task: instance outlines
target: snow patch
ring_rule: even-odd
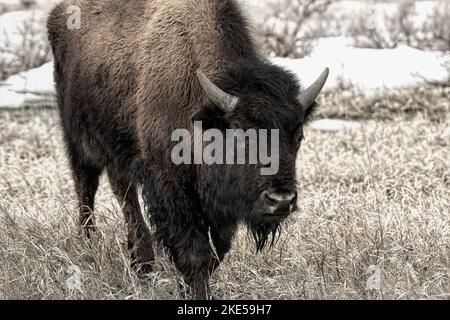
[[[362,94],[372,95],[384,90],[405,87],[419,84],[428,81],[445,81],[448,77],[448,71],[445,65],[450,63],[450,55],[437,52],[423,51],[406,46],[402,46],[394,49],[364,49],[351,47],[349,38],[338,37],[319,39],[311,55],[303,59],[273,58],[273,63],[279,65],[296,74],[303,84],[308,85],[315,80],[325,67],[330,67],[330,76],[324,90],[331,90],[343,84],[355,86]]]
[[[309,124],[308,125],[309,128],[320,131],[327,131],[332,132],[344,130],[350,130],[357,129],[361,128],[361,124],[357,122],[331,119],[322,119],[320,120],[314,121]]]
[[[0,83],[0,108],[5,109],[9,109],[20,108],[25,106],[44,105],[54,104],[54,99],[55,91],[53,79],[53,61],[38,68],[27,71],[10,77],[5,81]]]

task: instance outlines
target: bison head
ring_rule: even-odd
[[[196,72],[202,89],[209,98],[210,102],[194,115],[193,120],[202,122],[204,130],[213,128],[224,133],[232,129],[241,131],[256,130],[278,131],[276,135],[267,135],[271,137],[263,142],[258,134],[258,142],[267,143],[266,150],[275,154],[270,155],[277,162],[274,174],[264,175],[261,170],[268,166],[267,163],[227,163],[223,165],[201,166],[199,179],[201,199],[209,204],[208,212],[221,212],[226,216],[246,222],[257,243],[257,249],[261,250],[266,243],[270,234],[274,238],[281,222],[297,209],[297,180],[296,176],[297,156],[303,137],[303,127],[316,107],[316,98],[323,88],[329,73],[328,68],[308,89],[301,91],[295,76],[279,67],[266,63],[262,65],[241,67],[219,77],[214,83],[201,71]],[[250,157],[252,146],[246,141],[245,147]],[[236,152],[227,145],[225,153]],[[257,143],[257,148],[261,148],[261,144]],[[272,148],[276,142],[278,148]]]

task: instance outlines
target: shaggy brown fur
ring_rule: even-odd
[[[297,100],[299,89],[296,79],[289,73],[272,65],[259,55],[237,2],[229,0],[67,0],[53,10],[48,20],[49,37],[55,58],[55,74],[62,125],[80,205],[80,221],[89,236],[95,228],[93,215],[94,199],[100,174],[106,169],[114,192],[121,203],[129,229],[129,243],[133,264],[145,272],[149,271],[154,257],[151,236],[145,224],[137,198],[137,184],[142,185],[146,208],[156,229],[156,237],[167,248],[177,267],[194,290],[195,298],[209,297],[208,278],[229,250],[238,223],[242,221],[248,225],[257,242],[258,251],[264,246],[270,233],[277,231],[280,221],[265,221],[259,211],[260,196],[264,190],[296,192],[295,170],[296,156],[302,136],[302,125],[313,108],[304,110]],[[192,129],[192,117],[220,129],[233,127],[280,129],[280,172],[274,177],[260,177],[258,166],[175,166],[169,157],[174,143],[170,141],[173,130],[181,128]],[[194,73],[199,68],[225,91],[240,97],[240,102],[233,114],[225,114],[209,102]],[[69,4],[81,7],[81,30],[66,29],[66,9]],[[217,259],[209,245],[209,233],[218,254]]]

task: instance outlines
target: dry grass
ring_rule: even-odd
[[[347,86],[343,85],[337,90],[330,91],[321,95],[319,101],[320,107],[316,116],[319,118],[332,118],[356,120],[369,120],[374,119],[381,120],[400,121],[411,120],[419,118],[428,120],[432,122],[439,122],[446,121],[450,112],[450,81],[445,82],[439,82],[408,88],[391,89],[389,92],[381,91],[369,98],[362,94],[353,86]]]
[[[254,246],[243,229],[239,234],[232,251],[213,278],[212,283],[216,297],[230,299],[399,299],[450,299],[450,177],[449,160],[450,140],[449,115],[448,111],[440,121],[433,121],[419,113],[414,116],[398,113],[395,121],[365,120],[362,129],[330,133],[306,130],[307,140],[303,146],[299,162],[301,210],[285,227],[280,240],[275,249],[256,256]],[[129,269],[128,255],[125,249],[125,226],[120,212],[104,179],[97,200],[101,238],[89,245],[77,235],[76,208],[70,175],[63,151],[56,115],[52,110],[0,113],[0,252],[0,299],[142,299],[178,299],[186,296],[179,276],[170,262],[159,251],[155,273],[145,280],[138,280]],[[66,282],[69,277],[67,270],[72,265],[78,266],[82,273],[81,291],[68,289]],[[369,290],[366,285],[367,275],[371,265],[381,270],[381,290]]]

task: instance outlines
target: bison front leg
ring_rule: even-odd
[[[209,242],[208,233],[204,230],[201,231],[187,228],[176,245],[170,249],[174,262],[177,268],[183,276],[186,282],[192,290],[194,299],[201,300],[212,299],[209,285],[210,276],[213,269],[220,263],[215,256]]]
[[[237,229],[237,223],[224,223],[220,225],[212,226],[210,230],[211,239],[216,250],[217,255],[220,262],[222,262],[226,254],[230,251],[232,244],[233,239]],[[214,267],[218,267],[217,263]]]
[[[218,261],[210,244],[208,231],[209,227],[206,222],[198,199],[191,182],[179,178],[189,176],[189,172],[183,172],[180,167],[169,167],[170,160],[156,170],[154,165],[148,172],[144,166],[140,177],[143,182],[143,197],[146,207],[151,216],[151,221],[155,228],[156,239],[169,251],[170,255],[178,270],[192,290],[195,299],[202,300],[211,298],[209,283],[211,272]],[[155,163],[159,159],[154,159]]]
[[[131,267],[143,275],[150,273],[152,270],[152,265],[154,261],[154,253],[152,245],[152,237],[142,214],[138,198],[137,190],[135,184],[131,180],[120,176],[120,172],[109,168],[108,171],[109,178],[112,189],[123,211],[128,229],[128,249],[131,255]]]

